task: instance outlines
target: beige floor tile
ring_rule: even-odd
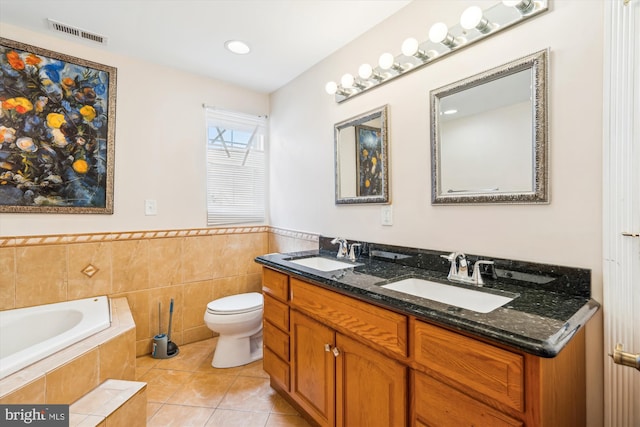
[[[263,366],[262,360],[258,360],[258,361],[251,363],[247,365],[243,366],[238,375],[245,376],[250,376],[264,378],[269,378],[269,374],[264,371]]]
[[[206,427],[263,427],[267,421],[270,413],[262,412],[254,412],[240,411],[220,409],[216,409],[213,415],[206,424]]]
[[[274,405],[271,412],[279,414],[295,415],[299,415],[296,409],[291,406],[283,397],[276,393],[274,397]]]
[[[149,355],[144,355],[146,356],[141,356],[136,358],[136,368],[145,369],[149,369],[155,367],[155,366],[159,360],[154,358]]]
[[[209,408],[164,404],[147,423],[147,427],[203,427],[213,413],[215,409]]]
[[[216,369],[212,367],[211,364],[213,356],[213,351],[212,351],[209,356],[202,361],[194,370],[199,371],[208,372],[213,370]]]
[[[309,427],[308,423],[298,415],[297,411],[270,387],[268,374],[264,373],[262,360],[244,366],[222,369],[212,368],[211,361],[218,338],[213,338],[180,346],[180,354],[174,358],[164,360],[154,359],[148,355],[136,358],[136,380],[147,382],[147,416],[148,426],[178,426],[182,427],[195,426],[220,427]]]
[[[147,394],[149,402],[155,402],[164,403],[177,391],[185,384],[193,374],[192,372],[175,370],[169,370],[152,368],[138,380],[147,383]]]
[[[210,373],[197,372],[190,377],[188,383],[185,384],[168,399],[167,403],[185,405],[215,408],[217,407],[236,378],[235,376],[221,375]]]
[[[227,368],[214,368],[211,364],[213,356],[213,351],[209,358],[204,361],[197,370],[199,371],[220,374],[237,376],[243,371],[244,366],[235,367]]]
[[[269,386],[269,379],[263,378],[238,376],[233,383],[218,408],[226,409],[243,410],[261,412],[268,412],[273,408],[276,392]]]
[[[275,414],[271,413],[265,427],[312,427],[306,420],[301,417],[297,415],[293,415]]]
[[[150,356],[141,356],[136,358],[135,375],[135,379],[138,380],[152,368],[153,368],[158,361]]]
[[[208,355],[204,347],[200,348],[186,345],[180,348],[178,355],[168,359],[159,359],[154,368],[177,370],[193,371],[195,367],[199,366],[207,359]]]
[[[162,403],[152,402],[148,402],[147,405],[147,422],[154,416],[163,405]]]

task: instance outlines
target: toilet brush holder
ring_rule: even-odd
[[[152,355],[153,358],[160,359],[166,359],[171,358],[177,355],[179,351],[177,351],[172,354],[168,354],[167,350],[168,344],[168,338],[166,334],[159,334],[154,337]]]

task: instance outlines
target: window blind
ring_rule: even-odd
[[[207,225],[211,226],[228,224],[261,223],[265,222],[265,186],[267,118],[206,107],[207,142]]]

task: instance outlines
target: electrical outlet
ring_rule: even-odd
[[[393,212],[392,207],[391,205],[387,205],[382,207],[381,212],[381,224],[385,226],[391,226],[393,223]]]
[[[146,199],[145,202],[145,214],[146,216],[150,216],[157,215],[157,201],[153,199]]]

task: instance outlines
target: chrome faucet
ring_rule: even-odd
[[[481,286],[484,284],[481,274],[481,265],[490,265],[495,263],[493,261],[483,260],[475,261],[472,274],[470,277],[469,272],[468,262],[464,253],[457,252],[453,252],[448,255],[439,255],[443,258],[450,260],[451,264],[447,279],[453,281]]]
[[[358,247],[358,248],[362,246],[361,245],[360,243],[352,243],[350,246],[349,256],[349,260],[353,262],[355,262],[357,257],[355,253],[355,248]]]
[[[474,265],[473,271],[472,278],[471,277],[472,282],[479,286],[485,285],[481,275],[481,265],[493,265],[495,261],[483,260],[477,260]]]
[[[333,244],[339,244],[339,246],[336,257],[338,258],[342,258],[347,257],[348,253],[348,244],[346,239],[337,237],[330,242]]]

